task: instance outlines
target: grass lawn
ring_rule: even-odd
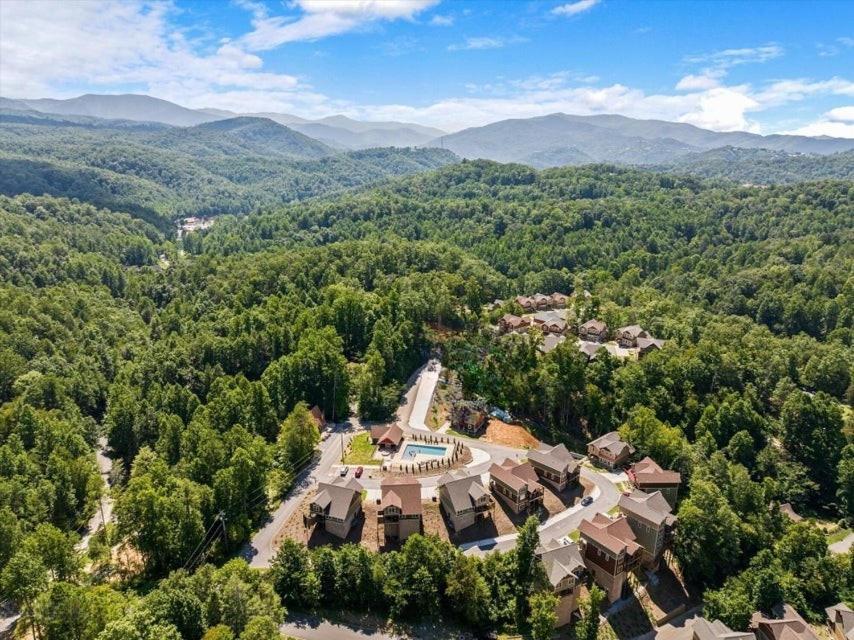
[[[573,542],[577,542],[580,538],[580,533],[578,530],[574,530],[568,534],[568,536]]]
[[[379,464],[373,457],[377,447],[371,443],[370,434],[366,433],[362,433],[353,437],[350,442],[349,450],[344,458],[344,464],[351,465]]]

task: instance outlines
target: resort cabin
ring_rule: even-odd
[[[649,568],[656,568],[664,552],[670,545],[673,539],[677,518],[673,515],[671,506],[659,490],[650,494],[636,489],[630,494],[621,496],[618,503],[621,513],[626,517],[638,543],[643,547],[642,564]]]
[[[754,613],[751,619],[749,628],[754,631],[758,640],[818,640],[818,636],[798,612],[789,604],[780,603],[772,609],[771,615],[767,616],[761,612]]]
[[[552,297],[540,293],[536,293],[533,297],[534,306],[537,310],[541,310],[548,309],[552,307]]]
[[[599,351],[606,346],[598,342],[592,342],[581,340],[579,340],[577,344],[579,351],[584,354],[588,361],[594,360]]]
[[[635,453],[635,448],[622,440],[616,431],[612,431],[592,441],[588,445],[588,456],[593,462],[610,469],[616,468],[624,464]]]
[[[532,312],[536,310],[536,303],[532,297],[522,296],[517,296],[514,300],[524,311],[528,312]]]
[[[562,491],[568,487],[575,487],[578,483],[580,468],[579,462],[563,444],[559,444],[549,449],[533,450],[528,453],[528,462],[534,469],[539,479],[547,481],[559,491]]]
[[[553,333],[549,333],[544,335],[542,343],[538,347],[539,351],[544,354],[551,352],[560,344],[564,343],[567,337]]]
[[[651,457],[646,457],[630,466],[627,472],[630,483],[636,488],[648,493],[660,491],[672,508],[675,508],[678,494],[678,490],[681,483],[681,476],[679,472],[662,469]]]
[[[579,596],[587,571],[578,545],[574,543],[563,544],[553,539],[537,549],[536,554],[542,565],[548,580],[558,601],[556,608],[556,628],[568,624],[579,607]]]
[[[649,338],[651,337],[640,325],[630,325],[617,329],[616,339],[620,347],[629,348],[633,348],[637,347],[637,342],[638,338]]]
[[[464,432],[473,435],[481,431],[485,425],[488,419],[488,414],[487,407],[483,402],[475,400],[460,400],[452,404],[451,411],[451,425],[455,430]]]
[[[437,487],[441,507],[447,517],[452,529],[458,532],[473,525],[479,520],[486,518],[493,504],[493,499],[485,487],[479,474],[469,474],[464,471],[452,471],[445,474],[439,481]]]
[[[614,519],[598,512],[591,520],[583,519],[579,526],[580,539],[582,544],[582,554],[586,566],[593,576],[595,581],[605,592],[609,602],[614,602],[622,597],[627,585],[628,574],[640,563],[644,548],[636,541],[635,535],[624,515]]]
[[[579,330],[579,339],[592,342],[605,342],[608,337],[608,330],[607,326],[604,322],[594,319],[592,319],[580,325]]]
[[[552,307],[557,309],[561,309],[566,308],[569,301],[569,296],[558,292],[554,292],[551,296]]]
[[[854,612],[844,603],[840,603],[826,609],[826,613],[828,618],[828,624],[835,640],[854,640]]]
[[[513,314],[506,314],[500,318],[498,324],[499,330],[504,333],[527,330],[529,326],[528,321],[521,317]]]
[[[310,410],[311,419],[320,433],[322,433],[327,424],[325,418],[324,413],[318,405],[314,405]]]
[[[318,483],[317,492],[309,507],[309,511],[306,521],[306,527],[316,523],[322,525],[327,532],[341,539],[346,538],[356,521],[363,516],[361,493],[363,489],[362,485],[355,479],[346,480],[341,477],[329,483]]]
[[[399,425],[394,424],[390,426],[386,425],[376,425],[371,428],[371,437],[372,443],[382,449],[391,450],[396,450],[400,445],[404,437],[403,431]]]
[[[509,506],[514,513],[530,512],[541,507],[543,503],[544,489],[538,481],[538,477],[533,467],[527,463],[519,463],[507,458],[502,464],[493,463],[490,468],[490,489],[496,494]]]
[[[422,532],[422,517],[421,486],[417,479],[404,477],[385,477],[381,483],[381,494],[380,507],[378,511],[378,522],[381,526],[386,540],[403,542],[411,535]]]
[[[655,640],[756,640],[753,632],[736,632],[732,630],[719,620],[710,621],[701,617],[696,617],[686,621],[683,626],[664,625],[655,636]]]
[[[639,337],[636,342],[639,356],[645,355],[650,352],[659,350],[664,346],[665,342],[664,340],[648,337],[649,338]]]

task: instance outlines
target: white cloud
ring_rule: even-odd
[[[847,138],[854,138],[854,106],[845,106],[832,109],[823,114],[823,116],[816,121],[794,130],[786,133],[796,135],[844,137]]]
[[[557,6],[551,10],[552,14],[564,16],[571,16],[579,14],[589,10],[598,4],[601,0],[579,0],[577,1]]]
[[[252,51],[269,50],[289,42],[312,40],[345,33],[379,21],[411,20],[420,12],[436,4],[439,0],[294,0],[291,6],[301,9],[301,13],[297,15],[270,15],[265,7],[252,3],[248,5],[253,14],[252,22],[253,30],[241,38],[242,44]]]
[[[784,55],[784,49],[777,44],[771,43],[756,47],[732,48],[710,53],[689,56],[685,57],[686,62],[694,64],[702,63],[707,64],[716,69],[726,69],[743,64],[754,63],[763,63]]]
[[[429,23],[430,25],[435,26],[448,27],[453,25],[455,21],[454,17],[451,15],[441,15],[437,14],[432,17]]]
[[[689,74],[680,79],[675,88],[681,91],[705,90],[715,88],[720,86],[719,74],[708,71],[700,74]]]
[[[513,36],[508,38],[491,36],[482,36],[478,37],[467,37],[463,43],[452,44],[447,47],[449,51],[472,50],[482,50],[503,48],[508,45],[528,42],[527,38],[517,36]]]

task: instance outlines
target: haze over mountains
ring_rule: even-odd
[[[671,165],[680,158],[722,147],[769,150],[794,154],[830,154],[854,150],[854,139],[781,135],[764,136],[746,132],[719,132],[707,130],[688,124],[656,120],[640,120],[617,115],[578,116],[559,113],[534,118],[505,120],[448,134],[438,129],[406,122],[363,122],[340,115],[311,120],[284,113],[238,113],[215,109],[191,109],[163,100],[144,95],[87,95],[65,100],[43,99],[11,100],[0,97],[0,108],[141,122],[156,122],[179,127],[186,127],[243,117],[266,118],[322,143],[331,150],[350,150],[383,147],[433,146],[448,149],[463,158],[482,158],[505,162],[519,162],[539,168],[596,162],[639,165]]]

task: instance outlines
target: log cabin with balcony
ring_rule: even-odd
[[[579,526],[579,532],[584,562],[596,582],[605,592],[609,602],[614,602],[623,596],[627,588],[629,573],[639,565],[643,554],[643,547],[638,543],[626,517],[622,516],[613,519],[601,513],[597,513],[591,520],[583,519]]]
[[[490,489],[496,495],[517,514],[536,511],[543,505],[544,493],[544,487],[539,483],[537,473],[529,463],[518,463],[508,458],[501,464],[493,463],[490,468]]]

